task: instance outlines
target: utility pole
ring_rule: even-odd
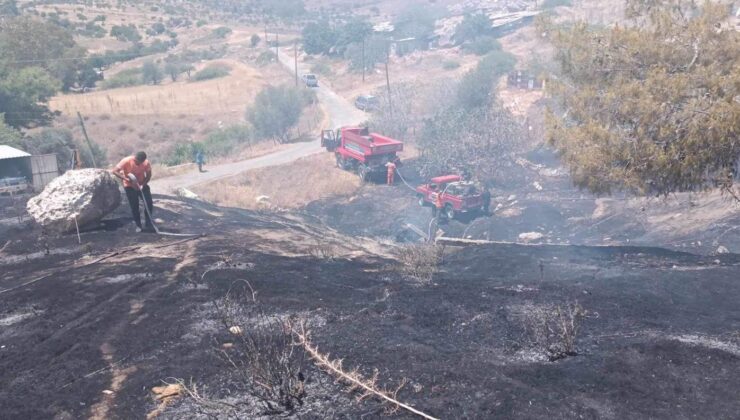
[[[362,42],[362,81],[364,84],[365,80],[365,37],[363,37]]]
[[[392,104],[391,91],[389,77],[389,71],[388,67],[390,54],[390,42],[389,45],[387,49],[387,55],[385,65],[385,70],[387,90],[388,99],[389,113],[392,118],[393,116],[393,109]]]
[[[93,165],[94,168],[98,168],[95,160],[94,151],[92,145],[85,128],[84,121],[79,111],[77,113],[83,134],[85,138],[90,151],[91,158]]]
[[[294,59],[295,79],[295,86],[298,87],[298,73],[297,54],[297,50],[298,48],[297,37],[294,41]]]

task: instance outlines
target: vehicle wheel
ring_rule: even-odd
[[[448,219],[454,219],[454,218],[456,214],[454,208],[449,203],[445,205],[444,210],[445,214]]]
[[[417,194],[417,196],[418,202],[421,207],[424,207],[426,204],[426,202],[423,195],[421,194]]]
[[[358,168],[358,174],[362,182],[367,182],[369,177],[368,168],[364,165],[360,165]]]
[[[340,154],[336,153],[335,152],[336,166],[337,168],[344,169],[344,165],[343,160]]]

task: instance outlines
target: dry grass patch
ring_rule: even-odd
[[[267,196],[271,205],[282,208],[299,208],[313,201],[328,197],[343,196],[350,195],[360,187],[360,181],[356,175],[336,168],[332,154],[323,153],[301,159],[293,163],[250,171],[229,179],[197,187],[193,191],[204,199],[219,205],[252,209],[265,208],[256,199],[261,196]]]
[[[266,82],[262,74],[256,69],[235,60],[219,60],[210,64],[219,63],[231,67],[231,74],[220,78],[199,82],[189,82],[184,78],[177,82],[159,85],[150,85],[100,91],[83,94],[68,94],[55,97],[50,100],[50,109],[69,115],[74,115],[78,110],[85,115],[95,115],[108,114],[114,117],[122,115],[219,115],[235,113],[241,116],[248,105]]]

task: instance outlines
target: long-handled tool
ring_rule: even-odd
[[[150,212],[148,204],[144,195],[143,191],[136,178],[134,174],[129,174],[128,177],[129,179],[136,188],[142,200],[147,217],[156,234],[160,235],[171,236],[197,236],[200,234],[181,234],[177,233],[161,232],[156,225]]]

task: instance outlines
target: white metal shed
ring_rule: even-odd
[[[23,181],[17,182],[21,178],[25,179],[27,184],[31,186],[35,192],[40,192],[50,182],[59,175],[57,162],[55,154],[33,155],[7,145],[0,145],[0,187],[4,187],[10,191],[15,191],[26,188],[21,185]]]

